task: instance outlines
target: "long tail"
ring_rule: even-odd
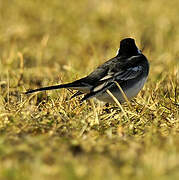
[[[24,93],[27,94],[28,94],[36,92],[48,90],[52,90],[64,88],[69,88],[78,90],[89,89],[89,85],[86,83],[84,83],[84,79],[86,78],[82,78],[82,79],[77,80],[71,83],[64,84],[52,86],[44,87],[32,90],[30,90]]]
[[[67,84],[64,84],[52,86],[44,87],[32,90],[30,90],[24,93],[27,94],[28,94],[36,92],[48,90],[52,90],[64,88],[68,88],[72,87],[71,83]]]

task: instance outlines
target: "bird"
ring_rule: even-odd
[[[78,91],[70,98],[73,98],[82,94],[85,96],[81,100],[81,102],[94,97],[99,100],[108,103],[114,103],[113,98],[107,92],[108,89],[113,95],[120,103],[124,103],[126,100],[123,95],[116,83],[117,82],[120,86],[127,97],[128,100],[130,100],[136,96],[140,91],[143,87],[148,77],[149,71],[149,63],[146,57],[142,53],[142,51],[138,49],[133,38],[125,38],[120,41],[120,46],[117,52],[116,56],[110,59],[103,64],[99,66],[92,72],[88,75],[82,78],[69,83],[61,84],[52,86],[44,87],[37,89],[27,91],[25,94],[28,94],[41,91],[51,90],[64,88],[76,90]]]

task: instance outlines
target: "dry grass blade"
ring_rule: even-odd
[[[18,56],[20,60],[20,75],[18,81],[18,85],[20,85],[23,78],[24,68],[24,58],[22,53],[20,52],[18,52]]]
[[[122,94],[130,109],[132,109],[132,107],[129,100],[128,99],[125,93],[117,81],[115,81],[115,83],[119,89]]]
[[[126,118],[129,120],[128,116],[127,115],[122,106],[115,96],[108,90],[105,91],[110,95],[108,96],[112,96],[111,97],[114,101],[120,108]]]

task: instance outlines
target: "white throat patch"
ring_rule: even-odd
[[[138,54],[142,54],[141,50],[137,49]]]
[[[118,48],[116,55],[116,57],[119,53],[120,48]]]

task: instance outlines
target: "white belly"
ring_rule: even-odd
[[[124,91],[129,100],[136,96],[142,88],[143,87],[145,82],[147,79],[147,77],[144,78],[140,80],[140,81]],[[114,103],[113,99],[106,93],[105,93],[101,94],[102,95],[95,97],[98,99],[102,101],[110,103]],[[125,102],[125,101],[119,89],[114,90],[116,91],[112,91],[110,90],[113,95],[118,99],[118,101],[122,103]]]

